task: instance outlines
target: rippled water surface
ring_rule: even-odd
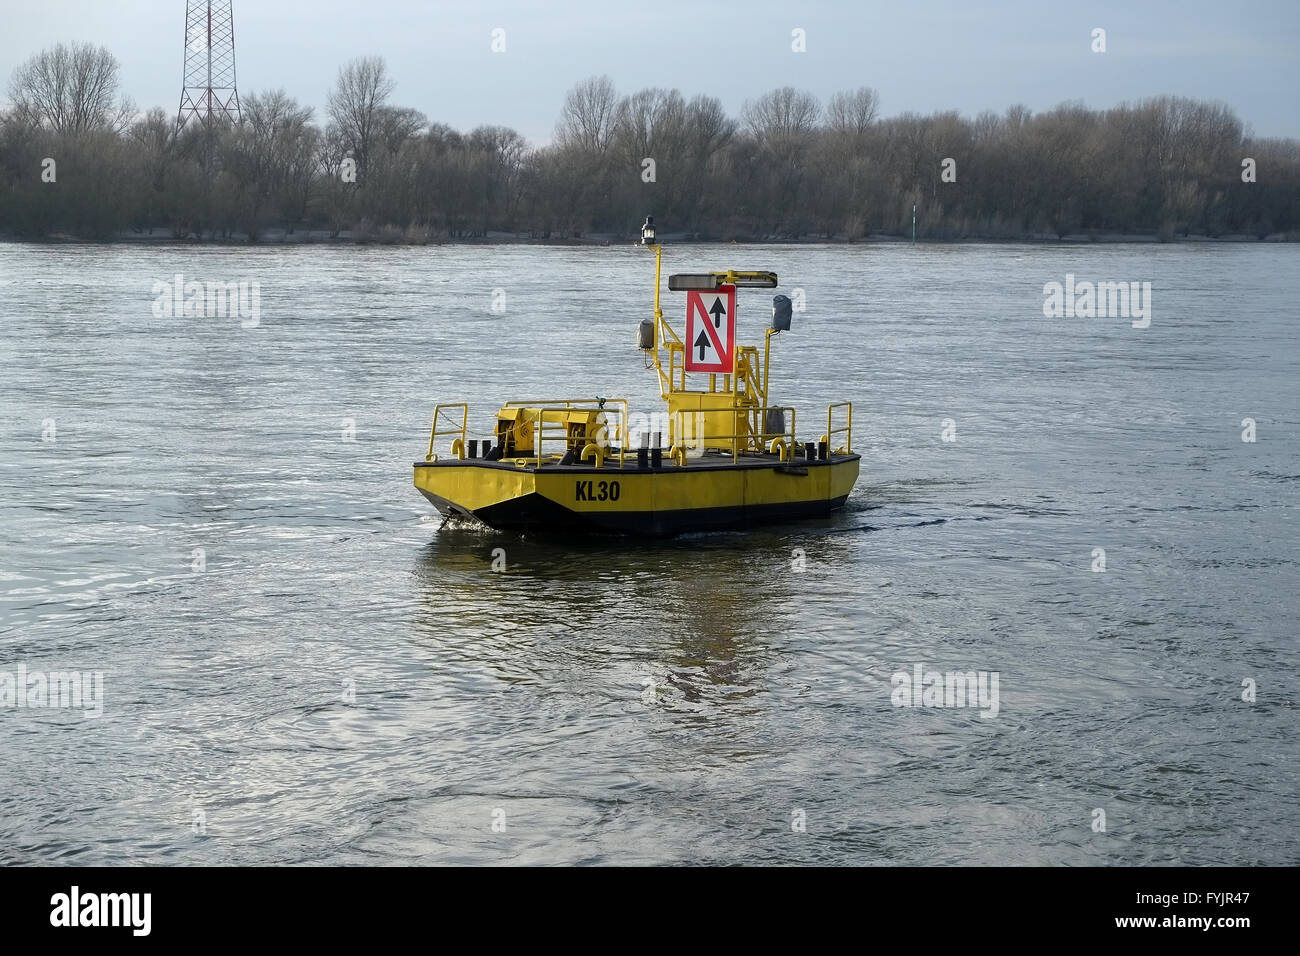
[[[559,542],[442,525],[410,483],[436,401],[469,400],[479,434],[505,398],[619,395],[652,412],[658,396],[633,342],[653,285],[648,253],[632,248],[223,249],[0,245],[0,671],[103,671],[103,716],[67,709],[0,708],[0,861],[102,863],[696,862],[965,863],[1295,863],[1300,860],[1297,631],[1300,398],[1294,246],[670,247],[666,269],[767,268],[806,294],[807,308],[775,343],[772,400],[798,406],[801,432],[814,439],[827,401],[851,399],[863,473],[845,511],[828,521],[656,543],[617,539]],[[916,666],[998,672],[999,710],[893,707],[891,675]],[[1044,318],[1043,284],[1083,279],[1153,283],[1152,320]],[[154,317],[154,282],[186,279],[260,282],[260,321]],[[742,291],[741,340],[756,338],[768,294]],[[505,549],[506,571],[491,571],[492,549]]]

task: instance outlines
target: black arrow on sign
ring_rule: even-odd
[[[710,346],[710,340],[705,332],[701,331],[694,344],[700,350],[699,361],[703,361],[706,349]]]
[[[717,298],[710,312],[714,318],[715,324],[715,329],[720,328],[721,316],[726,314],[726,310],[722,303],[720,298]]]

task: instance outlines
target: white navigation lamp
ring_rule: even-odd
[[[656,245],[656,230],[653,216],[647,216],[645,222],[642,227],[642,235],[641,244],[647,246],[652,246]]]

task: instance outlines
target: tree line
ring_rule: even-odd
[[[859,238],[910,233],[914,209],[919,236],[946,239],[1113,234],[1180,236],[1300,234],[1300,140],[1255,138],[1227,105],[1166,95],[1098,111],[1073,102],[1036,114],[1021,105],[967,119],[954,111],[881,117],[878,93],[867,87],[835,94],[827,103],[790,86],[766,92],[731,118],[717,98],[656,88],[621,95],[608,76],[585,79],[567,92],[551,143],[535,147],[513,129],[488,124],[463,133],[392,101],[395,85],[382,57],[361,57],[340,68],[323,120],[280,90],[244,96],[240,124],[191,122],[182,128],[160,107],[141,113],[120,93],[117,60],[103,47],[59,44],[17,67],[9,83],[10,108],[0,114],[0,234],[112,238],[162,227],[175,237],[264,238],[270,231],[321,232],[365,241],[414,242],[505,234],[536,239],[634,235],[645,213],[653,213],[661,230],[703,239]]]

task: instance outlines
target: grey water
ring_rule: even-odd
[[[654,291],[651,254],[632,247],[219,248],[0,244],[0,705],[4,673],[101,672],[101,713],[60,705],[0,707],[0,862],[107,864],[460,863],[1283,864],[1300,862],[1297,491],[1300,487],[1299,249],[1282,245],[674,246],[665,251],[665,270],[773,269],[805,308],[774,342],[772,401],[796,406],[801,439],[824,431],[826,403],[850,399],[862,474],[845,510],[828,520],[654,543],[618,538],[560,541],[444,524],[412,486],[411,463],[424,457],[435,402],[467,401],[479,436],[505,399],[616,396],[645,413],[659,410],[655,381],[634,344]],[[1151,282],[1150,327],[1120,317],[1045,317],[1045,283]],[[156,315],[160,287],[188,280],[258,283],[258,319]],[[894,676],[929,671],[997,674],[997,707],[904,706]],[[769,293],[741,291],[740,341],[760,342]],[[680,295],[664,293],[670,319],[685,308]]]

